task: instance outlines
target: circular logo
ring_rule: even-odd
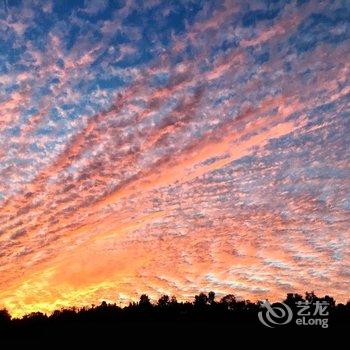
[[[292,319],[293,315],[292,311],[290,307],[284,303],[278,303],[273,306],[266,300],[262,305],[266,310],[260,311],[259,310],[258,317],[261,323],[270,328],[274,328],[277,325],[284,325],[289,323]]]

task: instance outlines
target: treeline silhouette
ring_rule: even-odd
[[[0,335],[2,339],[21,336],[26,337],[61,335],[74,335],[89,332],[103,332],[107,334],[121,334],[125,331],[132,329],[155,330],[166,327],[170,329],[213,329],[217,328],[231,330],[246,328],[267,328],[258,320],[258,313],[265,310],[262,301],[252,302],[248,300],[239,300],[232,293],[217,300],[214,292],[196,294],[192,302],[178,302],[176,297],[162,296],[156,303],[152,303],[147,295],[142,294],[138,302],[131,302],[128,306],[120,307],[113,303],[108,303],[104,301],[99,305],[95,306],[78,308],[74,307],[57,310],[50,315],[39,312],[34,312],[26,315],[21,318],[12,318],[6,310],[0,310]],[[350,300],[345,304],[336,302],[332,296],[317,297],[313,291],[304,295],[289,293],[283,301],[293,310],[293,316],[297,314],[298,304],[307,302],[314,306],[316,302],[327,303],[327,318],[329,322],[329,328],[350,328]],[[301,327],[292,322],[278,327],[290,328]],[[272,306],[276,306],[280,303],[273,303]],[[308,329],[313,326],[307,325]]]

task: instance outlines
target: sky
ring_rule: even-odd
[[[288,292],[330,294],[342,303],[350,298],[350,169],[349,165],[350,43],[350,1],[169,0],[78,1],[0,0],[0,305],[16,316],[35,311],[50,312],[56,308],[97,304],[104,300],[124,305],[146,292],[154,301],[163,294],[176,295],[179,300],[188,300],[200,292],[214,290],[219,297],[230,293],[249,300],[282,298]]]

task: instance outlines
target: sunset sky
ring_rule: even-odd
[[[288,292],[331,294],[341,303],[350,298],[350,63],[350,1],[184,0],[163,1],[159,0],[81,1],[0,0],[0,307],[6,307],[15,317],[34,311],[48,312],[61,307],[97,304],[105,300],[123,305],[145,293],[155,300],[162,294],[176,295],[179,300],[186,300],[202,291],[214,290],[219,297],[229,293],[252,300],[281,298]]]

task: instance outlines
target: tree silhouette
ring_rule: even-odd
[[[99,332],[105,329],[118,333],[128,330],[140,329],[147,332],[149,325],[159,328],[164,327],[182,331],[186,328],[191,329],[198,326],[203,330],[207,325],[211,330],[214,324],[229,329],[249,328],[256,329],[264,327],[259,321],[257,316],[263,306],[261,301],[254,303],[248,300],[237,300],[233,294],[229,294],[221,298],[219,302],[215,302],[215,293],[209,291],[208,295],[202,292],[195,296],[193,302],[178,302],[175,296],[170,297],[166,295],[161,296],[156,303],[152,304],[150,299],[146,294],[142,294],[138,302],[132,302],[127,306],[122,308],[102,300],[101,305],[79,308],[67,308],[54,311],[50,316],[39,312],[34,312],[17,319],[11,317],[7,310],[0,310],[0,338],[18,337],[19,333],[25,337],[40,336],[44,334],[56,336],[67,332],[73,335]],[[322,303],[328,305],[329,321],[332,327],[346,328],[350,326],[350,302],[337,304],[332,296],[319,297],[313,292],[306,292],[304,297],[300,294],[288,293],[283,301],[295,312],[299,303]],[[283,327],[296,328],[295,324],[291,323]]]
[[[210,305],[213,305],[215,302],[215,292],[211,291],[208,293],[208,301]]]
[[[150,298],[145,294],[143,294],[140,296],[139,305],[142,308],[148,308],[152,306],[151,301],[150,303]]]
[[[159,298],[157,305],[162,308],[167,307],[168,307],[170,303],[170,299],[168,295],[163,295],[163,296]]]
[[[283,302],[287,304],[289,306],[293,308],[294,308],[296,304],[303,301],[304,300],[302,296],[302,295],[295,293],[288,293],[286,298]]]
[[[0,327],[6,325],[10,323],[11,319],[11,317],[9,313],[6,309],[1,309],[0,312]]]
[[[236,303],[236,299],[234,295],[230,294],[225,296],[220,300],[220,303],[224,305],[227,309],[232,310],[235,308]]]
[[[208,301],[209,300],[207,295],[204,293],[200,293],[200,294],[195,296],[195,300],[194,303],[195,307],[199,308],[203,308],[207,305]]]

